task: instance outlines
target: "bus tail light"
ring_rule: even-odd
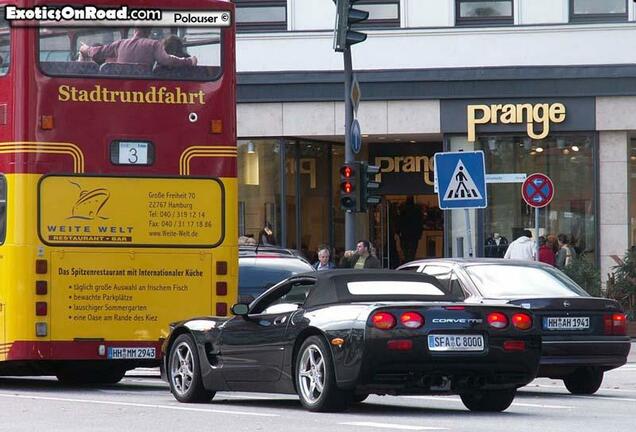
[[[497,329],[505,329],[508,325],[508,319],[506,315],[500,312],[493,312],[487,315],[487,321],[490,327]]]
[[[226,275],[228,272],[228,266],[226,261],[217,261],[216,264],[216,274],[219,275]]]
[[[606,314],[604,317],[604,333],[607,335],[624,336],[627,334],[626,329],[627,331],[626,315],[623,313],[614,313],[612,314]]]
[[[48,261],[44,259],[37,259],[35,264],[35,270],[36,274],[46,274],[48,271]]]
[[[532,326],[532,318],[530,315],[523,313],[517,313],[512,315],[512,323],[515,328],[521,330],[529,330]]]
[[[222,133],[223,131],[223,123],[221,119],[216,119],[211,121],[210,129],[211,133],[218,134]]]
[[[216,284],[216,295],[219,296],[226,296],[227,294],[227,282],[221,281],[217,281]]]
[[[48,327],[47,323],[43,322],[36,322],[36,336],[40,337],[44,337],[47,336],[48,332]]]
[[[227,314],[227,303],[216,303],[216,315],[219,316],[226,316]]]
[[[40,302],[36,302],[35,307],[36,316],[46,316],[48,311],[48,307],[47,302],[39,301]]]
[[[51,115],[42,115],[40,121],[40,128],[43,130],[52,130],[54,127],[54,117]]]
[[[36,294],[39,295],[46,295],[48,291],[47,281],[39,280],[37,281],[36,282]]]
[[[384,330],[388,330],[396,326],[396,321],[395,317],[391,314],[386,312],[377,312],[372,316],[371,320],[374,327],[378,329]]]
[[[419,328],[423,326],[425,321],[423,316],[417,312],[404,312],[400,317],[400,321],[402,325],[406,327],[411,329],[415,329]]]

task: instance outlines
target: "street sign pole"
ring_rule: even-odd
[[[468,255],[469,257],[473,257],[472,233],[471,229],[469,213],[469,209],[465,208],[467,209],[464,209],[465,218],[466,232],[468,247]]]
[[[539,261],[539,213],[539,209],[547,206],[553,199],[555,191],[554,186],[550,178],[544,174],[540,173],[536,173],[529,175],[523,183],[521,191],[523,200],[530,206],[535,207],[535,260]]]
[[[351,98],[352,72],[352,63],[351,50],[348,45],[344,50],[343,54],[344,62],[344,83],[345,111],[345,163],[350,163],[354,162],[354,155],[352,147],[351,128],[353,121],[353,104]],[[345,212],[345,250],[351,250],[355,249],[355,214],[352,212]]]
[[[539,240],[538,242],[539,236],[539,207],[538,207],[536,208],[535,209],[535,237],[536,235],[535,244],[535,261],[539,261]]]

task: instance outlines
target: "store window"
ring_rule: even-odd
[[[456,0],[456,25],[511,25],[514,23],[513,14],[513,0]]]
[[[254,238],[258,243],[259,235],[268,223],[271,227],[275,244],[280,244],[281,234],[280,205],[280,159],[281,143],[277,140],[238,140],[238,147],[239,219],[239,235]]]
[[[7,22],[4,17],[4,10],[0,10],[0,76],[6,75],[9,67],[10,61],[10,28]]]
[[[627,21],[628,11],[627,0],[570,0],[570,21],[575,22],[600,22]]]
[[[287,0],[233,0],[236,4],[236,17],[237,31],[241,32],[248,31],[287,31]]]
[[[532,140],[526,136],[480,136],[471,148],[464,137],[451,138],[451,150],[483,150],[485,154],[486,172],[490,174],[515,173],[531,174],[537,172],[546,174],[552,179],[556,191],[553,201],[540,211],[539,236],[565,234],[571,239],[578,253],[587,255],[594,259],[596,255],[596,173],[594,161],[595,147],[594,135],[588,134],[564,134],[551,136],[542,140]],[[478,212],[471,211],[472,226],[477,228],[472,236],[476,255],[483,256],[502,257],[508,243],[514,240],[526,229],[534,233],[535,229],[534,209],[527,205],[521,197],[521,183],[493,183],[488,185],[488,207]],[[453,217],[451,246],[456,248],[452,256],[459,256],[458,249],[466,244],[464,238],[466,231],[461,212],[454,211]]]
[[[330,246],[331,207],[330,202],[330,178],[332,177],[330,167],[330,144],[317,142],[298,141],[298,157],[289,168],[297,181],[298,191],[301,202],[298,213],[299,234],[300,242],[299,248],[312,263],[317,261],[317,252],[320,246]]]
[[[630,248],[636,248],[636,138],[631,141],[631,146],[629,159],[630,175],[629,191],[630,195],[629,207],[630,221]]]
[[[400,9],[399,0],[361,0],[355,4],[355,8],[369,12],[369,18],[357,25],[354,25],[354,28],[383,27],[400,27]]]

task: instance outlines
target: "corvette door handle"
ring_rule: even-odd
[[[280,317],[276,317],[273,322],[274,325],[280,325],[285,323],[287,319],[287,316],[278,316]]]

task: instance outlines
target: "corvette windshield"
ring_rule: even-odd
[[[566,277],[553,270],[541,268],[510,265],[475,265],[466,267],[466,271],[482,295],[487,298],[509,298],[542,297],[546,298],[555,297],[564,297],[587,296],[588,294]]]

